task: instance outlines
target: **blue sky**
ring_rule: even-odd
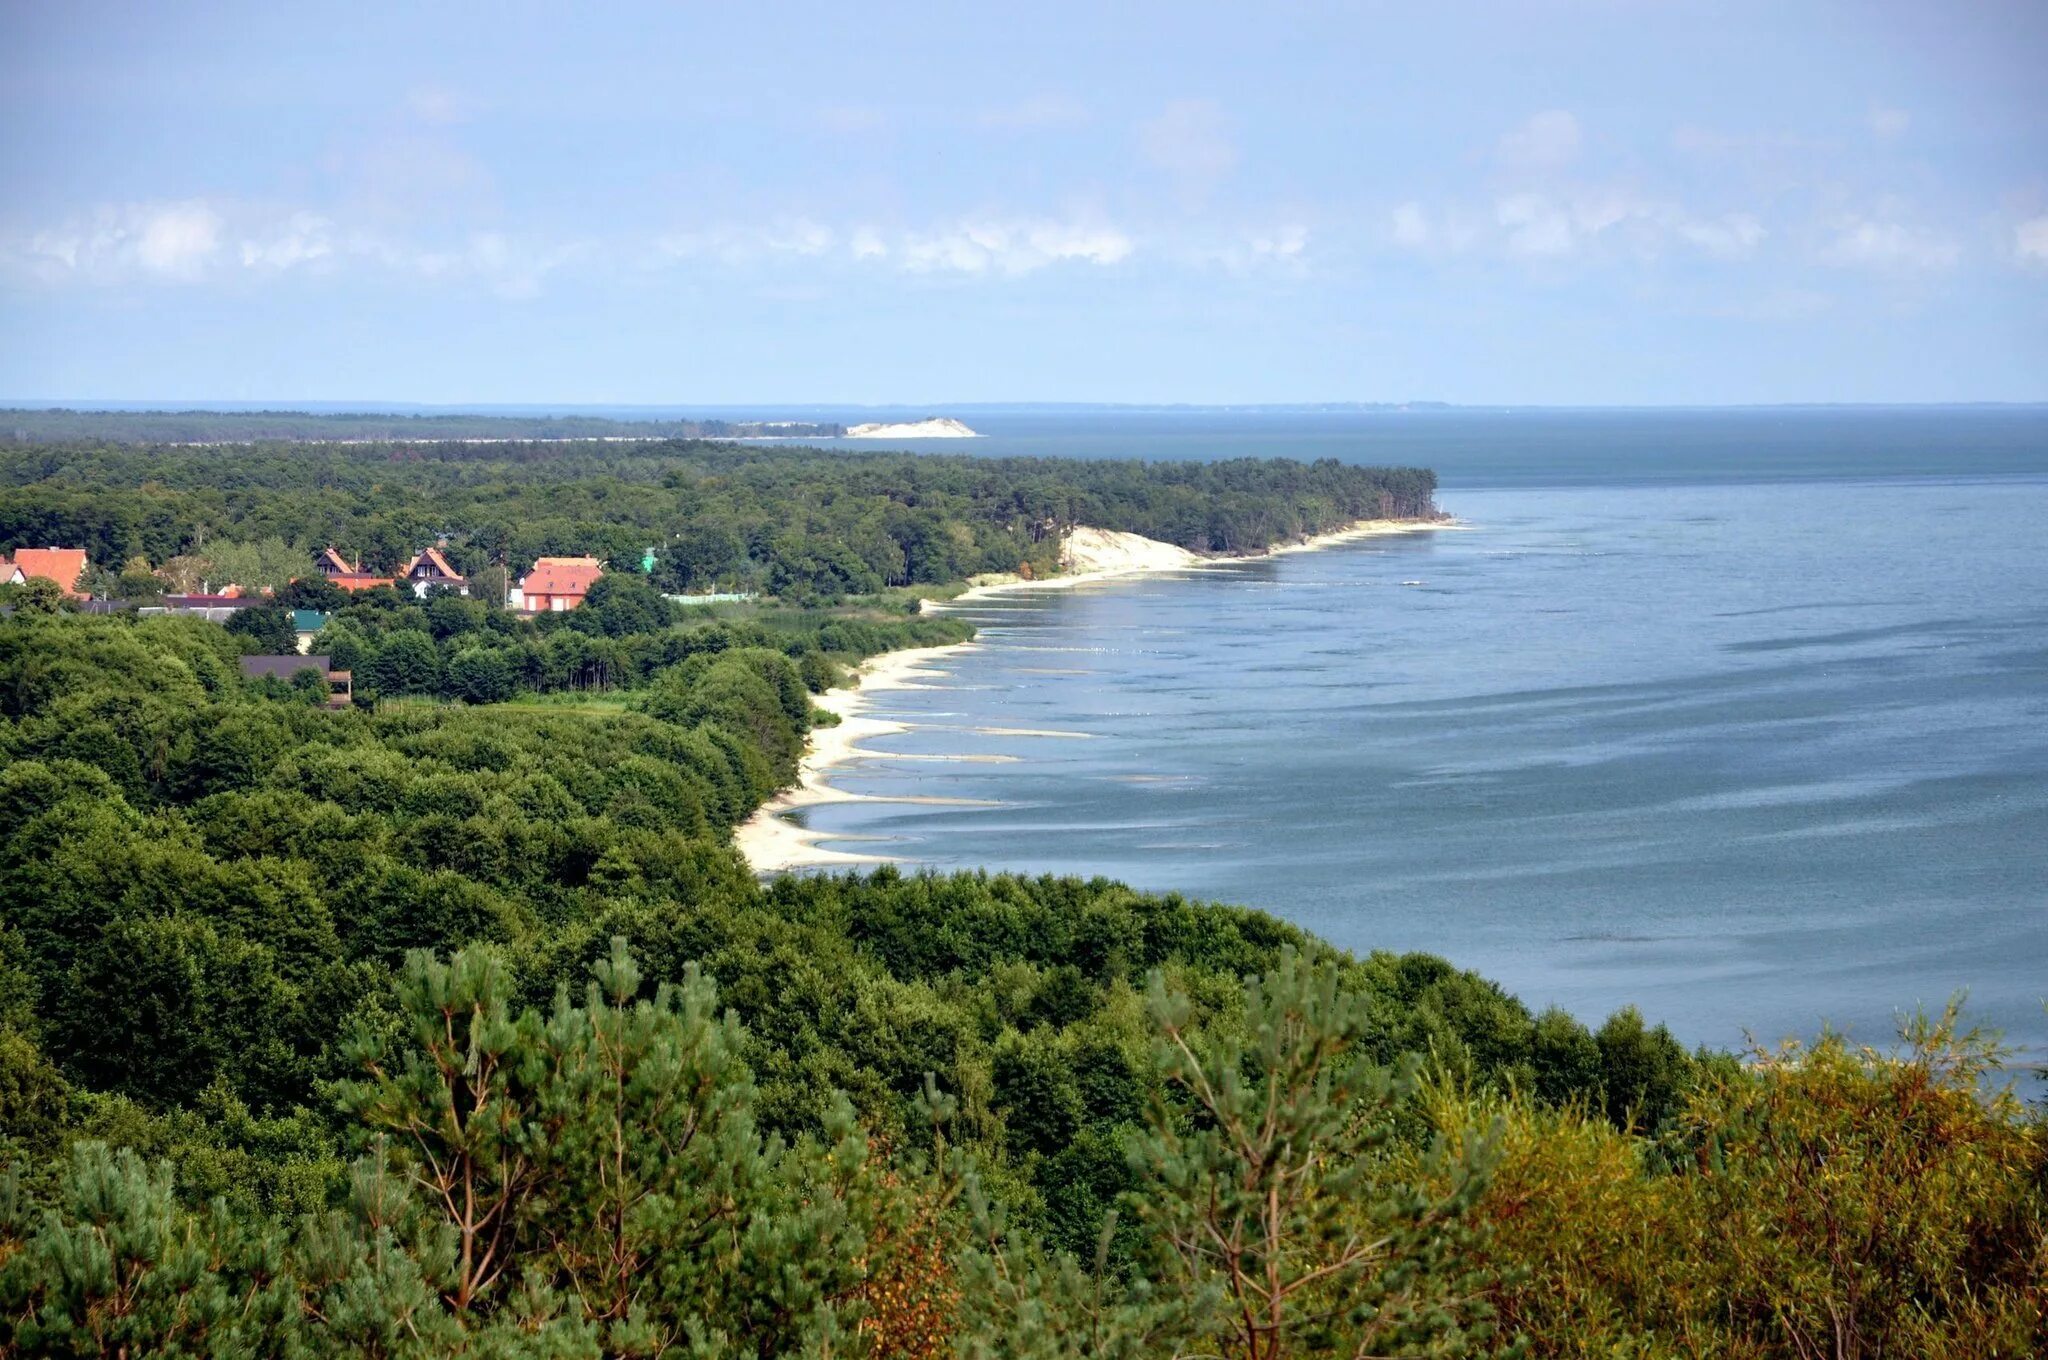
[[[585,403],[1402,400],[1582,404],[2048,399],[2048,5],[1750,3],[779,5],[121,5],[0,3],[0,398]]]

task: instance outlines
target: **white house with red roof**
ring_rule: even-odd
[[[601,563],[593,557],[540,557],[529,572],[518,581],[511,593],[511,607],[528,613],[559,612],[580,607],[590,587],[603,575]]]

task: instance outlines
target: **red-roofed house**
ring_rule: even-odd
[[[470,593],[467,579],[452,569],[438,547],[429,547],[419,554],[406,568],[405,576],[417,597],[423,599],[433,587],[446,587],[465,597]]]
[[[513,593],[513,607],[528,613],[559,612],[580,606],[592,584],[603,574],[601,564],[594,557],[540,557],[528,574],[520,579]]]
[[[363,572],[359,561],[353,564],[343,558],[335,548],[329,547],[321,550],[316,559],[323,574],[330,582],[346,590],[357,591],[396,584],[393,577],[379,576]]]
[[[85,598],[79,586],[87,565],[86,550],[51,547],[42,549],[30,548],[16,549],[12,563],[23,579],[40,578],[54,581],[68,597]]]

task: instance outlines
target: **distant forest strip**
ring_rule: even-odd
[[[373,572],[390,572],[445,534],[455,569],[474,578],[494,567],[517,575],[542,554],[591,554],[607,560],[612,571],[637,571],[646,549],[656,550],[655,585],[670,592],[737,587],[811,604],[904,586],[943,585],[988,572],[1055,572],[1062,535],[1076,524],[1132,532],[1202,552],[1249,553],[1366,518],[1433,516],[1435,477],[1429,470],[1251,459],[1198,463],[927,456],[680,441],[498,445],[447,442],[139,448],[102,443],[0,446],[0,547],[74,545],[109,571],[265,544],[274,550],[258,565],[238,557],[244,589],[273,585],[310,566],[310,552],[332,544]]]
[[[844,426],[835,422],[698,419],[623,420],[591,415],[552,416],[501,414],[174,410],[124,411],[0,408],[0,442],[100,441],[130,444],[473,439],[528,440],[790,437],[822,438],[843,435]]]

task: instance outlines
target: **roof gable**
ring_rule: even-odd
[[[439,579],[457,583],[466,583],[466,578],[452,568],[437,547],[429,547],[419,554],[405,570],[408,577],[422,574],[423,567],[430,575],[430,579]]]

